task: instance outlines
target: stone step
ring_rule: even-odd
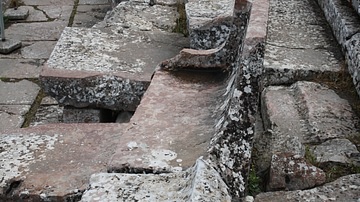
[[[65,28],[40,76],[45,92],[58,100],[59,104],[77,107],[96,107],[117,110],[134,111],[139,103],[143,94],[149,85],[151,77],[158,63],[174,56],[184,47],[189,46],[186,38],[179,34],[167,32],[174,26],[174,22],[166,22],[176,19],[176,14],[174,8],[165,6],[152,6],[131,2],[122,2],[107,16],[104,22],[93,26],[97,28],[81,28],[69,27]],[[160,16],[161,11],[172,11]],[[155,19],[156,15],[161,17]]]
[[[149,87],[131,120],[126,132],[122,138],[123,143],[116,150],[109,164],[110,170],[117,171],[123,171],[128,169],[141,170],[151,170],[155,172],[161,172],[186,169],[194,164],[195,160],[201,156],[207,156],[207,150],[211,139],[215,133],[215,124],[220,117],[220,113],[217,106],[224,102],[222,94],[226,91],[226,74],[219,72],[177,72],[157,71],[154,76]]]
[[[305,161],[305,152],[313,152],[314,157],[318,163],[340,163],[347,164],[352,161],[346,156],[352,153],[359,153],[355,145],[346,139],[356,135],[358,130],[357,125],[359,120],[355,114],[347,101],[341,98],[333,91],[317,83],[300,81],[290,86],[271,86],[266,88],[262,94],[262,113],[264,125],[264,129],[269,132],[263,134],[263,141],[268,141],[268,147],[262,156],[263,160],[268,163],[263,164],[262,171],[270,166],[270,180],[268,186],[268,190],[276,190],[285,189],[292,190],[309,188],[322,183],[325,181],[325,176],[322,171]],[[315,174],[305,177],[306,173],[311,171]],[[324,147],[328,151],[324,155]],[[297,168],[292,166],[299,164]],[[307,179],[303,182],[301,179]],[[295,174],[299,172],[303,174]]]
[[[228,201],[232,200],[227,191],[227,187],[217,172],[208,164],[203,159],[198,159],[195,165],[185,171],[163,174],[131,174],[109,173],[100,173],[92,175],[90,179],[90,185],[83,195],[81,201],[85,202],[94,201],[168,201]]]
[[[321,14],[321,10],[317,4],[310,0],[302,1],[290,1],[276,0],[270,2],[269,16],[267,37],[264,64],[264,85],[269,85],[290,84],[299,80],[311,80],[317,78],[336,78],[340,72],[345,71],[345,63],[342,55],[327,23],[325,18]],[[298,11],[296,15],[293,12]]]
[[[360,197],[360,185],[359,187],[360,175],[355,173],[354,175],[350,175],[342,177],[334,181],[335,182],[328,183],[322,186],[306,190],[289,191],[287,192],[283,191],[275,192],[268,192],[259,194],[255,198],[255,202],[264,202],[285,201],[289,202],[302,201],[330,201],[353,202],[357,202]]]

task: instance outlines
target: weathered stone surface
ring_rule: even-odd
[[[118,123],[126,123],[130,122],[131,118],[133,115],[134,114],[128,111],[121,111],[117,116],[115,122]]]
[[[64,123],[101,123],[103,118],[102,110],[100,109],[76,108],[65,106],[63,110],[63,114],[62,119]]]
[[[30,109],[30,105],[0,105],[0,132],[4,132],[4,131],[16,128],[20,128],[22,125],[24,121],[24,116],[28,111]]]
[[[239,8],[234,12],[234,16],[222,19],[215,23],[221,26],[225,24],[229,26],[229,32],[227,37],[222,45],[216,48],[207,50],[183,49],[178,55],[170,59],[163,62],[159,65],[160,68],[168,70],[189,69],[209,69],[216,70],[220,69],[223,71],[230,71],[231,68],[233,68],[232,64],[236,59],[236,53],[241,49],[242,51],[245,38],[246,28],[249,19],[250,9],[251,6],[245,3],[240,1],[238,6]],[[197,39],[205,41],[207,40],[202,37]],[[190,36],[191,38],[194,36]]]
[[[22,6],[28,9],[29,11],[29,15],[26,19],[25,21],[28,22],[45,22],[49,20],[45,14],[40,10],[36,9],[32,6]]]
[[[31,105],[35,99],[40,89],[41,88],[37,85],[31,82],[26,80],[23,80],[19,82],[7,82],[7,83],[0,81],[0,105]]]
[[[0,77],[5,78],[13,78],[17,79],[32,78],[38,78],[40,74],[42,65],[45,62],[42,60],[20,59],[0,59]]]
[[[255,198],[255,202],[264,202],[285,201],[289,202],[306,201],[323,202],[328,201],[351,202],[357,202],[360,197],[360,177],[359,173],[354,175],[351,175],[340,178],[333,182],[326,184],[322,186],[307,190],[290,191],[286,192],[282,191],[276,192],[268,192],[259,194]]]
[[[265,124],[265,129],[270,129],[274,131],[279,135],[284,134],[288,134],[291,129],[293,133],[301,143],[321,143],[327,140],[337,138],[343,138],[356,133],[357,129],[356,126],[358,119],[347,101],[339,97],[334,91],[324,87],[319,84],[311,82],[298,82],[290,87],[270,87],[264,91],[263,98],[264,102],[262,112],[268,115],[263,117]],[[285,140],[281,137],[275,145],[279,144]],[[290,123],[291,127],[286,128],[286,123]],[[295,138],[293,137],[288,137],[287,142]],[[279,111],[282,116],[276,116]],[[292,101],[288,98],[292,94]]]
[[[94,27],[105,27],[114,26],[116,31],[117,30],[126,32],[126,30],[145,31],[153,31],[160,30],[169,32],[173,32],[175,28],[178,15],[176,7],[172,7],[159,5],[150,6],[147,4],[143,4],[135,2],[127,1],[123,1],[119,5],[106,15],[105,20]]]
[[[155,4],[162,5],[173,6],[177,5],[178,1],[176,0],[155,0]]]
[[[325,173],[320,169],[306,162],[304,158],[300,155],[295,154],[291,153],[277,153],[272,156],[271,164],[269,174],[269,182],[267,188],[268,191],[285,190],[299,190],[311,188],[324,183],[326,178]]]
[[[339,72],[343,71],[344,63],[341,52],[338,48],[324,17],[321,15],[321,11],[313,1],[288,1],[278,0],[270,2],[269,22],[264,65],[265,71],[264,85],[279,84],[283,84],[292,83],[299,80],[308,80],[313,79],[319,76],[326,77],[335,77]]]
[[[338,0],[317,0],[324,13],[326,18],[330,25],[336,38],[344,51],[346,49],[345,44],[348,39],[352,36],[360,31],[360,18],[351,6],[351,4],[346,1]]]
[[[38,6],[37,8],[41,11],[45,13],[50,19],[48,20],[54,20],[63,21],[67,24],[69,20],[73,9],[73,6],[68,5],[60,6],[49,5],[45,5],[43,6]]]
[[[152,174],[113,174],[101,173],[92,175],[90,182],[90,188],[85,191],[81,201],[164,201],[232,201],[227,191],[227,187],[217,172],[212,167],[202,160],[198,159],[195,165],[185,171],[173,173],[156,175]]]
[[[305,149],[303,145],[302,146],[303,138],[307,132],[304,117],[302,117],[298,110],[297,101],[294,96],[294,90],[291,88],[280,86],[272,86],[265,89],[262,93],[261,102],[262,100],[262,114],[264,125],[264,129],[272,131],[271,138],[272,145],[270,149],[270,153],[285,152],[289,152],[303,156],[305,153]]]
[[[353,7],[360,17],[360,1],[358,0],[352,0],[349,2],[351,2]]]
[[[65,5],[67,6],[75,4],[73,0],[46,0],[48,1],[40,0],[22,0],[22,2],[26,5],[38,6],[41,5],[49,5],[56,6]]]
[[[150,81],[151,76],[157,64],[164,60],[173,56],[186,44],[183,37],[177,34],[161,32],[128,32],[124,30],[123,34],[115,33],[108,33],[97,29],[75,28],[66,28],[41,74],[41,78],[42,84],[46,92],[57,99],[60,104],[69,105],[77,107],[101,107],[116,110],[135,111],[136,107],[140,102],[141,97],[145,91]]]
[[[191,0],[186,2],[185,7],[187,17],[188,25],[188,30],[190,37],[190,47],[193,49],[199,49],[203,50],[216,48],[226,41],[229,34],[231,28],[231,24],[226,19],[230,19],[234,16],[234,12],[235,0],[225,0],[217,1],[213,0],[207,1],[201,1]]]
[[[8,18],[10,20],[25,20],[29,15],[29,10],[25,7],[21,6],[16,9],[12,8],[7,9],[4,14],[4,17]]]
[[[154,172],[162,172],[183,169],[192,166],[196,159],[202,156],[206,156],[208,145],[212,136],[215,132],[214,125],[217,113],[216,106],[221,100],[217,99],[225,92],[224,75],[218,72],[211,73],[175,72],[157,71],[154,76],[151,83],[142,100],[131,120],[130,125],[126,130],[127,135],[122,137],[123,145],[119,145],[114,154],[109,165],[111,170],[118,171],[128,170],[128,169],[137,171],[150,170]]]
[[[314,147],[313,152],[315,158],[318,163],[336,163],[347,164],[351,163],[351,161],[348,157],[359,152],[356,147],[353,143],[346,139],[332,139]]]
[[[48,59],[56,43],[55,41],[38,41],[40,42],[35,42],[32,44],[28,46],[23,47],[21,50],[21,54],[23,58],[30,59]]]
[[[62,116],[63,112],[63,107],[61,107],[58,105],[40,105],[40,106],[37,110],[37,111],[30,124],[30,126],[44,125],[47,124],[61,123],[63,118]]]
[[[84,4],[89,5],[95,5],[93,4],[98,5],[105,4],[109,4],[109,1],[111,0],[79,0],[79,4],[82,5]]]
[[[1,38],[0,45],[0,54],[7,54],[13,52],[15,50],[20,48],[21,46],[21,41],[12,39],[6,38],[5,42],[4,40],[3,42]]]
[[[67,26],[67,22],[61,21],[52,21],[54,22],[50,22],[28,23],[19,23],[13,24],[8,28],[7,28],[6,32],[8,36],[11,36],[11,39],[14,39],[22,41],[24,40],[27,41],[33,41],[58,40],[63,29]]]
[[[110,5],[79,5],[77,8],[77,13],[74,18],[73,25],[73,27],[91,27],[95,24],[103,20],[107,11],[111,9]]]
[[[360,48],[360,33],[358,33],[351,37],[346,43],[346,50],[347,50],[345,54],[346,56],[348,67],[349,72],[352,77],[357,93],[360,95]]]
[[[1,150],[0,156],[1,166],[0,173],[2,177],[0,184],[0,201],[19,201],[25,199],[31,201],[53,201],[57,200],[66,201],[72,201],[79,200],[83,191],[88,187],[90,176],[95,173],[106,172],[106,163],[109,159],[116,145],[121,144],[122,124],[47,124],[49,125],[38,126],[0,134]]]

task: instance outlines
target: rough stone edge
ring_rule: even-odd
[[[360,71],[360,65],[359,61],[360,49],[353,45],[356,43],[356,38],[359,38],[360,30],[360,16],[356,12],[352,6],[347,1],[335,0],[317,0],[317,1],[324,13],[325,17],[329,24],[338,42],[342,48],[342,50],[346,58],[346,62],[348,66],[348,70],[353,79],[354,84],[357,92],[360,97],[360,83],[359,85],[360,76],[358,72]],[[350,29],[353,28],[353,30]]]

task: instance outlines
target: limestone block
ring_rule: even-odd
[[[285,201],[289,202],[306,201],[337,201],[356,202],[360,197],[360,185],[359,187],[360,175],[355,173],[354,175],[350,175],[342,177],[332,182],[326,184],[322,186],[306,190],[288,191],[268,192],[259,194],[255,198],[255,202],[262,202]]]
[[[267,187],[267,191],[286,190],[292,191],[293,190],[300,190],[314,187],[320,185],[324,183],[326,179],[325,172],[318,168],[306,162],[305,159],[298,155],[290,153],[278,153],[273,155],[270,168],[269,182]]]
[[[158,201],[232,201],[227,191],[227,187],[219,175],[211,166],[201,159],[198,159],[195,165],[185,171],[165,174],[133,174],[101,173],[92,175],[90,179],[90,188],[83,194],[81,201],[91,201],[96,199],[102,201]]]

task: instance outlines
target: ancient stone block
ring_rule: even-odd
[[[332,139],[314,147],[313,152],[315,158],[318,163],[325,163],[330,164],[334,163],[347,164],[351,164],[351,160],[348,158],[352,155],[350,154],[355,154],[359,153],[359,152],[356,147],[353,143],[346,139]]]
[[[282,201],[293,202],[310,200],[311,201],[345,201],[357,201],[360,197],[360,185],[359,187],[360,175],[355,173],[354,175],[350,175],[342,177],[338,179],[333,182],[328,183],[322,186],[306,190],[289,191],[285,192],[286,191],[271,192],[261,193],[255,197],[255,202],[265,202]]]
[[[19,82],[4,82],[0,81],[0,104],[5,105],[32,105],[40,89],[40,87],[34,83],[31,82],[26,80],[23,80]]]
[[[350,74],[352,77],[357,93],[360,95],[360,48],[360,33],[358,33],[351,37],[346,43],[346,53],[345,53],[348,65],[348,69]]]
[[[103,114],[101,109],[74,108],[72,107],[65,106],[63,110],[62,118],[62,122],[67,123],[101,123],[103,119]]]
[[[219,72],[207,73],[203,72],[199,73],[178,71],[174,72],[161,71],[157,71],[154,76],[148,89],[144,95],[141,102],[132,118],[130,123],[131,127],[127,129],[127,135],[121,138],[124,144],[118,146],[109,164],[109,169],[113,171],[120,171],[128,168],[144,170],[150,170],[153,172],[159,172],[181,170],[192,166],[196,159],[207,154],[207,148],[211,138],[215,131],[214,124],[218,116],[216,108],[219,102],[223,102],[221,96],[225,89],[224,80],[226,75]]]
[[[122,124],[49,124],[40,126],[26,128],[1,134],[0,137],[1,146],[0,161],[2,168],[0,172],[2,179],[0,183],[0,201],[20,201],[24,199],[32,201],[45,201],[60,200],[65,201],[80,200],[82,193],[88,186],[90,176],[95,173],[106,172],[106,165],[117,144],[121,144]]]
[[[61,38],[56,46],[41,75],[41,79],[44,90],[50,95],[56,98],[60,104],[78,107],[88,107],[105,108],[116,110],[134,111],[139,103],[143,94],[149,84],[151,76],[157,64],[165,59],[173,56],[181,49],[182,37],[176,34],[163,32],[153,32],[149,33],[139,32],[126,32],[122,33],[108,34],[106,30],[79,28],[66,28],[63,33]],[[177,39],[177,43],[172,42]]]
[[[38,78],[40,74],[42,66],[44,62],[43,60],[23,59],[0,59],[0,64],[1,68],[0,77],[5,78],[25,79],[26,78]]]
[[[29,10],[25,7],[21,6],[16,9],[12,8],[10,8],[5,11],[4,16],[5,17],[11,20],[25,20],[29,15]]]
[[[25,118],[24,120],[24,116],[29,110],[31,105],[0,105],[0,132],[4,132],[4,131],[12,129],[19,128],[23,125]]]
[[[90,201],[96,198],[102,201],[116,201],[121,200],[130,201],[134,200],[145,201],[212,201],[230,201],[231,199],[227,191],[227,187],[218,174],[212,167],[202,160],[198,159],[195,165],[184,171],[174,173],[162,174],[131,174],[101,173],[92,175],[90,179],[90,188],[83,194],[81,201]],[[119,194],[119,190],[123,190]]]
[[[306,162],[304,158],[300,155],[289,153],[277,153],[272,156],[271,164],[269,174],[269,181],[267,189],[268,191],[285,190],[289,191],[294,190],[300,190],[314,187],[320,185],[324,183],[326,179],[325,173],[320,169]]]

